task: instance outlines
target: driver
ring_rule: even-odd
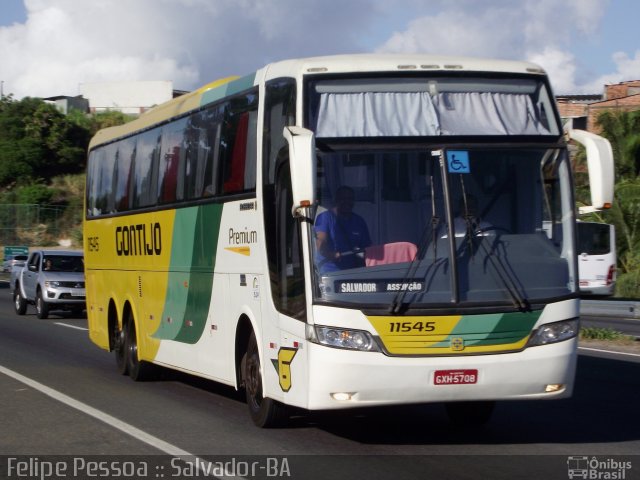
[[[333,208],[318,215],[314,227],[316,238],[317,256],[318,264],[321,273],[325,273],[339,270],[359,267],[364,265],[362,258],[358,254],[371,244],[368,228],[364,219],[353,211],[355,196],[353,189],[347,186],[342,186],[337,189]]]

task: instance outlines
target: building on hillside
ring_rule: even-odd
[[[618,110],[631,111],[640,110],[640,80],[633,80],[604,86],[604,93],[600,95],[560,95],[556,97],[557,102],[561,117],[566,121],[570,121],[573,128],[585,129],[594,133],[599,133],[599,129],[596,123],[597,115],[606,110]]]
[[[80,95],[75,97],[63,96],[57,96],[45,98],[43,100],[48,103],[53,104],[62,114],[67,115],[71,109],[79,110],[84,113],[89,112],[89,101]]]
[[[62,113],[66,115],[72,108],[86,113],[93,113],[110,110],[120,111],[129,115],[138,115],[160,104],[190,92],[181,90],[174,90],[171,81],[139,81],[137,82],[116,82],[86,83],[80,85],[81,95],[73,97],[63,95],[44,98],[45,102],[52,104]]]
[[[132,81],[130,82],[114,82],[84,83],[80,85],[81,95],[89,101],[89,106],[92,113],[109,110],[115,110],[127,114],[139,115],[153,107],[179,96],[187,92],[173,90],[173,81]]]

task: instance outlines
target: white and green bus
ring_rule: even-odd
[[[286,419],[288,405],[310,410],[443,402],[454,421],[479,423],[488,420],[496,400],[565,398],[573,391],[579,313],[573,187],[567,144],[546,74],[531,63],[415,55],[354,55],[287,60],[269,65],[249,76],[221,80],[158,107],[130,123],[100,131],[90,143],[84,228],[88,319],[91,340],[115,354],[118,371],[140,381],[157,365],[208,378],[244,390],[252,419],[259,426],[271,426]],[[606,207],[612,199],[612,163],[605,141],[590,134],[586,140],[592,177],[593,209]]]

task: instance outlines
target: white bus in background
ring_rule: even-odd
[[[615,227],[609,224],[592,222],[577,222],[577,246],[580,286],[580,293],[588,295],[601,295],[608,296],[614,293],[616,278],[616,250]]]

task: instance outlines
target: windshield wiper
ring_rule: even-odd
[[[531,306],[528,300],[523,296],[521,294],[515,279],[513,277],[509,272],[500,259],[495,257],[487,247],[482,239],[487,237],[481,237],[481,239],[477,242],[485,255],[488,262],[494,269],[505,290],[509,295],[515,307],[522,311],[531,311]],[[500,240],[497,234],[494,243]]]
[[[408,290],[405,286],[410,278],[414,277],[415,273],[423,258],[428,247],[428,233],[432,231],[432,242],[434,246],[434,258],[433,263],[435,263],[437,258],[437,238],[438,228],[440,224],[440,217],[436,214],[435,193],[433,175],[431,177],[431,195],[432,213],[431,222],[426,224],[421,234],[420,240],[416,254],[414,258],[411,262],[401,282],[401,288],[394,296],[389,309],[389,314],[395,314],[399,313]]]

